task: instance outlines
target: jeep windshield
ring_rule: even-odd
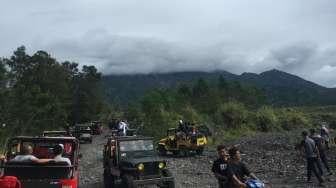
[[[120,151],[122,152],[139,151],[153,151],[154,147],[153,146],[153,141],[151,140],[132,140],[130,141],[124,141],[120,142]]]
[[[154,153],[153,141],[151,140],[131,140],[129,141],[123,141],[119,143],[121,157],[141,157],[152,156]]]

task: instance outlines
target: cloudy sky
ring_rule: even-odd
[[[29,54],[41,49],[50,53],[59,60],[67,60],[74,61],[84,64],[92,64],[98,67],[105,74],[145,73],[196,70],[210,71],[215,70],[224,70],[238,74],[245,72],[253,72],[257,73],[274,68],[298,75],[309,80],[328,87],[336,87],[336,0],[330,0],[170,0],[57,0],[53,1],[43,0],[2,0],[0,15],[0,56],[8,58],[19,45],[25,45]]]

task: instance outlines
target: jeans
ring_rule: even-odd
[[[317,167],[319,162],[317,157],[311,157],[307,158],[307,178],[309,182],[311,179],[312,171],[317,178],[320,183],[324,182],[323,181],[323,180],[320,173],[317,171],[316,167]]]
[[[328,160],[326,155],[325,152],[320,152],[320,156],[321,162],[322,162],[324,166],[330,174],[330,172],[331,172],[328,164]]]

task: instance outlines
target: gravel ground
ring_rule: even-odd
[[[242,154],[243,160],[258,177],[266,182],[268,187],[276,188],[307,187],[312,188],[317,187],[317,183],[306,184],[305,179],[305,165],[302,159],[294,149],[293,142],[290,135],[276,134],[261,134],[256,136],[242,139],[232,142],[223,144],[230,145],[239,144]],[[164,157],[168,162],[168,167],[172,172],[175,178],[175,183],[177,188],[208,188],[217,187],[217,183],[210,170],[212,164],[216,157],[216,152],[213,150],[206,150],[202,156],[178,157]],[[80,188],[98,188],[103,187],[103,180],[102,175],[103,171],[102,162],[102,152],[103,146],[106,141],[105,134],[101,135],[95,136],[92,144],[81,144],[81,152],[83,155],[80,165]],[[335,176],[336,175],[325,177],[327,181],[326,186],[331,188],[336,187]],[[334,158],[336,149],[332,148],[328,156]],[[333,170],[336,170],[336,165],[335,160],[331,161]]]

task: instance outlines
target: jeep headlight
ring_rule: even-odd
[[[159,165],[160,170],[161,169],[165,168],[166,164],[164,162],[160,162]]]
[[[137,165],[137,169],[140,171],[144,170],[144,164],[141,163]]]

